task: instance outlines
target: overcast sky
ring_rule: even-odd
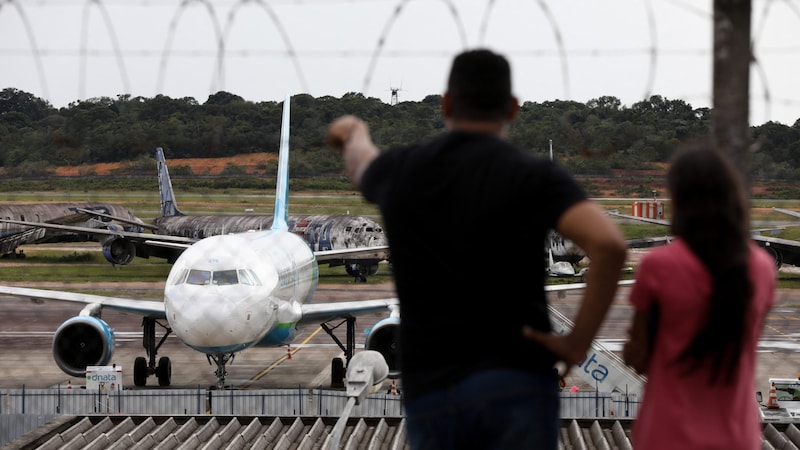
[[[162,94],[175,98],[192,97],[203,104],[211,93],[224,90],[252,101],[280,101],[288,94],[308,93],[316,97],[357,92],[389,103],[396,88],[399,101],[418,101],[428,95],[442,93],[452,56],[465,48],[488,47],[507,55],[512,62],[516,95],[523,101],[573,100],[583,102],[602,96],[617,96],[626,107],[651,95],[683,100],[696,107],[711,107],[712,0],[157,0],[0,0],[0,88],[13,87],[46,99],[58,108],[80,99],[125,94],[148,97]],[[758,125],[770,120],[792,125],[800,116],[800,0],[753,0],[752,33],[757,64],[751,72],[751,123]]]

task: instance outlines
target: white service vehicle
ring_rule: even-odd
[[[762,420],[794,420],[800,416],[800,377],[796,378],[768,378],[768,395],[765,404],[761,391],[757,391],[757,399],[762,406],[761,410]]]

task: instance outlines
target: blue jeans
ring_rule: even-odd
[[[405,404],[408,437],[411,448],[415,450],[476,449],[557,449],[559,433],[559,398],[556,375],[539,375],[511,369],[493,369],[474,374],[454,385],[425,395]]]

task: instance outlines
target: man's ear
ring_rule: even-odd
[[[452,116],[452,103],[451,98],[449,92],[445,92],[441,98],[441,108],[444,118],[446,119]]]
[[[513,95],[510,100],[511,103],[507,119],[509,123],[515,120],[517,116],[520,109],[518,98]]]

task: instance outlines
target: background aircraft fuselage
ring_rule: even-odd
[[[117,229],[134,232],[143,232],[142,221],[134,215],[131,210],[118,204],[89,202],[81,203],[66,203],[57,203],[7,204],[0,206],[0,219],[78,226],[90,229]],[[101,237],[91,234],[89,229],[86,234],[43,228],[36,228],[12,223],[0,222],[0,254],[11,254],[19,245],[64,242],[100,241]],[[91,215],[92,210],[100,215]],[[107,216],[118,217],[119,221]]]

